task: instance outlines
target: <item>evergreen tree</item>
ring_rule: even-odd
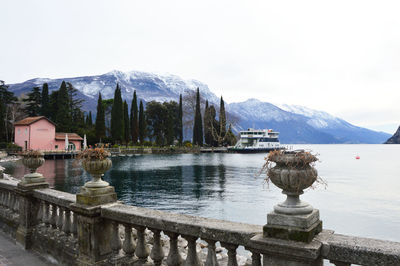
[[[177,124],[177,138],[179,142],[180,145],[182,145],[183,139],[183,113],[182,98],[182,94],[180,94],[179,105],[178,117]]]
[[[203,144],[203,130],[201,114],[200,103],[200,97],[199,88],[197,88],[196,101],[195,115],[194,119],[193,136],[193,144],[196,145],[202,146]]]
[[[58,111],[57,109],[56,117],[55,121],[57,125],[57,129],[56,130],[60,132],[70,132],[71,130],[72,119],[71,110],[70,99],[68,93],[67,87],[65,81],[63,81],[60,88],[58,92],[57,101]]]
[[[179,125],[179,107],[178,103],[174,101],[169,101],[171,102],[164,102],[163,105],[165,108],[166,116],[164,119],[165,142],[165,144],[170,145],[174,144],[174,139],[178,139]]]
[[[48,84],[46,83],[44,83],[42,87],[41,100],[41,110],[40,114],[48,118],[49,118],[50,110],[49,93],[48,88]]]
[[[124,130],[123,109],[123,104],[121,94],[121,90],[119,86],[119,84],[118,83],[115,91],[113,104],[111,112],[111,136],[113,141],[117,143],[121,142],[124,138]]]
[[[105,135],[106,137],[105,116],[105,112],[101,95],[101,93],[99,93],[97,108],[96,120],[95,125],[95,133],[97,140],[104,139]]]
[[[78,95],[78,91],[71,83],[67,82],[66,84],[69,98],[70,106],[70,110],[74,110],[81,109],[83,104],[84,100],[79,98]]]
[[[236,137],[233,133],[231,127],[231,125],[229,125],[228,130],[226,136],[226,143],[230,146],[231,146],[235,145],[237,141]]]
[[[130,140],[131,135],[130,128],[130,121],[128,109],[128,105],[126,101],[124,101],[123,105],[124,123],[124,139],[127,146]]]
[[[131,112],[130,121],[132,142],[134,143],[134,146],[138,141],[139,130],[138,117],[138,109],[137,100],[136,91],[135,89],[134,93],[131,106]]]
[[[219,122],[219,135],[223,138],[225,137],[226,133],[226,117],[224,103],[222,96],[221,95],[220,104]]]
[[[3,102],[0,99],[0,142],[3,142],[5,138],[6,127],[5,110]]]
[[[214,147],[218,145],[218,130],[219,123],[216,119],[216,111],[213,105],[212,105],[208,107],[207,108],[205,112],[204,123],[205,138],[205,142],[209,145]]]
[[[89,128],[93,126],[92,114],[90,110],[87,116],[86,123],[86,124]]]
[[[8,91],[8,85],[6,85],[4,81],[0,80],[0,124],[1,122],[0,131],[0,141],[4,141],[6,142],[11,141],[13,133],[13,128],[11,110],[12,105],[13,105],[17,102],[17,98],[15,97],[13,92]]]
[[[38,116],[41,112],[41,93],[39,87],[34,87],[31,92],[27,94],[28,97],[22,100],[25,102],[26,102],[26,106],[24,109],[28,116]]]
[[[54,90],[50,95],[49,100],[49,114],[48,118],[53,121],[56,121],[56,117],[58,110],[58,106],[57,102],[58,96],[59,91],[58,90]]]
[[[143,145],[144,141],[146,137],[147,132],[146,127],[146,122],[144,110],[142,101],[140,101],[139,112],[139,122],[138,120],[139,126],[139,140],[141,145]]]
[[[148,136],[150,139],[154,138],[157,145],[161,146],[166,144],[166,131],[167,125],[166,127],[167,117],[167,109],[165,105],[155,101],[152,101],[148,103],[147,102],[145,114],[146,118],[148,132]]]
[[[212,146],[213,139],[212,136],[212,126],[213,118],[215,117],[211,117],[211,110],[208,105],[208,99],[206,102],[204,114],[204,139],[205,143],[209,146]]]

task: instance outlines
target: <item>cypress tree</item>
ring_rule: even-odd
[[[89,112],[87,122],[87,124],[90,128],[93,124],[92,117],[92,114],[90,110]]]
[[[226,134],[226,117],[224,103],[222,96],[221,95],[220,105],[219,122],[219,134],[221,138],[224,138]]]
[[[25,108],[24,109],[26,113],[30,116],[38,116],[41,112],[41,93],[39,87],[34,87],[31,92],[26,95],[29,96],[25,99],[22,100],[27,103]]]
[[[133,141],[134,145],[137,143],[138,139],[139,132],[138,115],[138,109],[137,100],[136,91],[135,89],[134,93],[131,106],[131,115],[130,119],[131,131],[132,143]]]
[[[128,105],[126,101],[125,100],[123,104],[124,114],[124,139],[127,145],[129,145],[128,144],[130,140],[131,135],[130,128],[130,121],[128,109]]]
[[[121,90],[119,86],[119,84],[118,83],[115,91],[113,104],[111,114],[111,136],[114,142],[121,142],[124,138],[124,134],[125,130],[124,130],[123,109],[123,104],[121,94]]]
[[[105,133],[106,129],[105,124],[105,112],[104,107],[102,101],[101,93],[99,93],[97,108],[97,111],[95,125],[95,130],[96,138],[100,140],[100,139],[105,137]]]
[[[6,126],[5,121],[5,109],[3,103],[3,102],[0,98],[0,141],[3,141],[5,138]]]
[[[56,116],[57,131],[62,132],[69,132],[71,128],[71,124],[72,118],[71,114],[69,97],[65,81],[63,81],[60,88],[58,92],[57,101],[57,106],[59,107],[57,111]]]
[[[57,104],[58,95],[59,91],[58,90],[54,90],[50,95],[49,100],[49,114],[48,112],[49,117],[52,121],[56,121],[56,117],[58,110],[58,102]]]
[[[178,121],[179,107],[178,103],[174,101],[169,101],[171,102],[164,102],[163,104],[164,108],[163,109],[165,113],[164,118],[164,126],[165,140],[167,145],[171,145],[174,144],[174,141],[176,137],[176,132],[178,132]]]
[[[179,105],[177,127],[177,138],[179,142],[180,145],[182,145],[183,139],[183,121],[182,123],[183,118],[183,114],[182,99],[182,94],[180,94]]]
[[[138,120],[139,126],[139,140],[141,145],[143,145],[144,141],[144,140],[146,137],[146,124],[144,110],[142,101],[140,101],[139,112],[139,122]]]
[[[7,116],[8,112],[9,105],[10,105],[17,102],[17,98],[15,97],[13,92],[8,91],[8,85],[6,85],[4,81],[0,80],[0,98],[1,106],[0,117],[2,125],[0,132],[0,141],[2,140],[7,142],[11,141],[12,137],[11,134],[13,131],[12,129],[13,125],[9,122],[11,118]]]
[[[212,136],[212,128],[213,124],[212,124],[214,116],[213,118],[211,115],[211,110],[208,105],[208,100],[206,100],[206,104],[204,114],[204,140],[207,145],[212,146],[213,139]]]
[[[49,117],[50,107],[49,97],[48,84],[46,83],[44,83],[42,87],[41,100],[41,115],[46,116],[44,117]]]
[[[197,88],[196,101],[195,115],[194,119],[193,136],[193,144],[196,145],[202,146],[203,144],[203,130],[201,114],[200,103],[200,99],[199,88]]]

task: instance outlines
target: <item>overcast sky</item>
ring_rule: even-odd
[[[110,1],[43,1],[0,0],[0,79],[10,83],[20,82],[37,77],[59,78],[85,75],[102,74],[114,69],[125,71],[134,70],[175,74],[186,79],[196,79],[208,84],[211,90],[230,102],[242,101],[248,98],[254,98],[273,103],[294,104],[325,111],[360,126],[393,133],[400,123],[400,1],[394,1],[233,1],[168,1]]]

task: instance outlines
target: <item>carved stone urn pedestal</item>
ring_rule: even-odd
[[[82,165],[85,170],[92,175],[93,179],[81,187],[80,191],[77,195],[77,203],[83,205],[90,206],[94,206],[113,202],[117,201],[117,195],[115,191],[114,187],[110,186],[108,182],[101,179],[104,173],[111,168],[112,164],[111,160],[108,158],[100,159],[86,159],[82,161]]]
[[[94,178],[81,187],[80,191],[76,196],[76,203],[70,205],[71,210],[77,215],[78,233],[78,252],[77,265],[108,265],[108,259],[112,253],[110,238],[112,234],[112,226],[111,222],[106,220],[101,217],[101,205],[106,204],[117,203],[117,195],[114,188],[109,183],[102,180],[104,173],[112,167],[112,161],[108,158],[109,154],[104,151],[95,149],[93,150],[87,150],[82,160],[82,167]]]
[[[307,203],[300,200],[300,195],[304,193],[303,190],[311,186],[316,180],[318,175],[316,169],[309,164],[318,160],[316,157],[310,153],[302,151],[281,151],[270,154],[269,161],[277,164],[273,167],[268,169],[267,174],[272,183],[283,190],[282,193],[287,195],[287,199],[283,202],[278,204],[274,207],[274,211],[270,212],[267,216],[267,223],[263,229],[264,237],[268,237],[305,242],[311,242],[315,235],[322,231],[322,223],[319,218],[319,210],[315,209]]]

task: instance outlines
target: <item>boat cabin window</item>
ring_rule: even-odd
[[[258,141],[263,142],[279,142],[278,138],[260,138],[260,140]]]

